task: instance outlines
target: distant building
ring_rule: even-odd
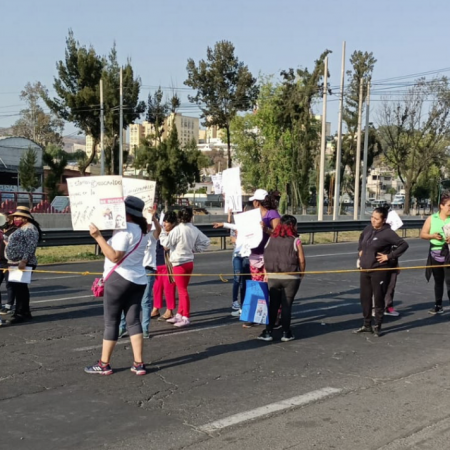
[[[93,139],[91,135],[86,135],[86,141],[85,150],[88,157],[92,154],[93,146]],[[125,146],[127,146],[126,139],[126,131],[124,128],[123,133],[123,145],[125,151]],[[100,147],[100,143],[98,143],[96,147],[96,151],[98,155],[101,151]]]
[[[178,113],[173,113],[168,117],[167,117],[164,123],[163,139],[167,138],[173,126],[176,126],[178,134],[178,138],[182,146],[186,146],[193,138],[197,144],[198,143],[199,135],[199,118],[186,116]]]
[[[20,185],[19,168],[19,164],[22,157],[30,148],[35,151],[37,156],[36,160],[35,169],[36,173],[41,181],[41,186],[42,186],[43,168],[42,156],[43,152],[43,148],[33,141],[23,137],[18,137],[13,136],[9,137],[0,137],[0,191],[20,192],[25,190]],[[35,192],[42,192],[42,187],[41,187],[35,190]]]

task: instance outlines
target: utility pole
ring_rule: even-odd
[[[363,93],[363,78],[361,78],[360,81],[359,102],[358,117],[357,143],[356,148],[356,156],[355,179],[355,185],[354,208],[354,220],[358,220],[358,210],[360,197],[359,186],[360,179],[361,159],[361,154],[360,150],[361,144],[362,113]]]
[[[326,57],[324,63],[324,79],[323,102],[322,122],[321,137],[321,150],[320,157],[319,180],[319,193],[317,203],[318,201],[318,221],[323,221],[324,195],[324,182],[325,164],[326,142],[326,125],[327,103],[328,77],[328,57]]]
[[[100,135],[101,157],[101,175],[105,175],[105,163],[104,142],[104,110],[103,89],[103,82],[101,78],[100,83]]]
[[[360,217],[360,221],[365,219],[366,188],[368,167],[367,168],[368,158],[368,150],[369,128],[370,106],[370,84],[369,82],[367,87],[366,102],[366,119],[365,132],[364,143],[363,166],[362,179],[361,198]]]
[[[343,113],[344,93],[345,71],[345,59],[346,43],[344,40],[342,47],[341,77],[340,88],[340,99],[338,121],[338,134],[337,138],[336,161],[335,186],[334,197],[333,220],[339,220],[340,204],[341,165],[342,143],[342,127]]]
[[[119,175],[123,175],[123,70],[121,66],[120,71],[120,97],[119,102],[120,100],[119,107],[120,112],[119,123],[119,141],[120,139],[119,146]]]

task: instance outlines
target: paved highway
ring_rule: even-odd
[[[132,358],[128,339],[120,340],[111,362],[116,374],[108,377],[88,376],[82,368],[98,359],[102,336],[102,305],[89,294],[93,277],[65,274],[35,274],[31,287],[34,320],[30,323],[0,329],[0,449],[159,449],[287,449],[310,450],[325,449],[354,450],[447,449],[450,436],[449,417],[449,315],[431,316],[426,313],[433,303],[433,285],[426,283],[423,269],[401,272],[396,296],[396,306],[402,315],[398,318],[386,317],[383,337],[377,339],[350,333],[362,323],[358,297],[359,283],[357,273],[309,275],[304,279],[294,307],[293,331],[298,339],[288,343],[267,343],[255,340],[262,328],[243,329],[240,322],[230,316],[231,283],[224,283],[214,276],[194,278],[191,284],[192,324],[190,328],[176,330],[168,324],[152,321],[151,338],[145,342],[145,358],[150,373],[144,377],[136,377],[129,370]],[[354,269],[356,257],[356,244],[306,246],[307,270]],[[231,273],[231,252],[216,252],[197,256],[195,273]],[[409,239],[410,248],[401,261],[402,266],[424,265],[428,243]],[[71,271],[101,271],[101,264],[97,262],[45,267]]]

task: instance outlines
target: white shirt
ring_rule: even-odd
[[[125,279],[133,283],[141,285],[147,284],[147,279],[143,263],[147,241],[144,235],[138,248],[134,250],[140,239],[142,234],[140,227],[136,224],[127,222],[127,228],[124,230],[116,230],[108,241],[108,243],[115,251],[122,251],[129,255],[119,266],[115,271]],[[103,277],[106,277],[116,264],[105,257],[104,270]]]
[[[156,270],[156,251],[157,241],[154,236],[154,232],[150,231],[143,239],[147,242],[145,253],[143,261],[143,267],[150,267]]]
[[[194,261],[194,252],[202,252],[206,250],[210,243],[209,238],[205,236],[202,232],[191,223],[180,223],[167,234],[166,232],[162,232],[160,236],[160,244],[170,249],[170,261],[174,266],[178,266],[190,262]]]

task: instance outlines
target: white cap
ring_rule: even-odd
[[[251,201],[255,200],[259,201],[263,201],[268,196],[268,192],[266,190],[262,189],[257,189],[249,200]]]

